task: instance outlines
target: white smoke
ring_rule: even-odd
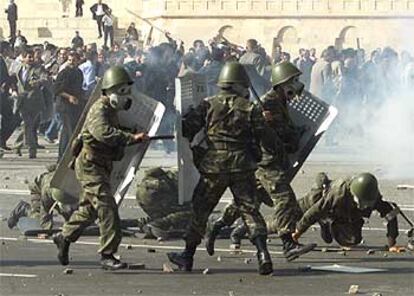
[[[365,135],[364,148],[368,158],[381,166],[381,170],[386,178],[414,178],[414,94],[407,91],[396,94],[387,98],[381,107],[371,112],[371,116],[364,125]]]

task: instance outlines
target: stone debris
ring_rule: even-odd
[[[29,184],[29,181],[26,177],[23,181],[24,184]]]
[[[340,255],[345,256],[347,256],[347,252],[344,250],[336,252]]]
[[[323,253],[328,252],[328,248],[323,248],[322,247],[321,252],[325,252]]]
[[[371,255],[375,254],[375,250],[371,249],[369,249],[366,253],[367,255]]]
[[[132,245],[129,244],[124,247],[128,250],[131,250],[132,249]]]
[[[10,187],[7,185],[2,186],[5,188],[3,189],[8,189]]]
[[[144,292],[142,290],[138,290],[137,293],[138,294],[142,294]]]
[[[128,264],[128,269],[133,270],[142,270],[146,268],[145,264],[141,263],[136,263],[132,264]]]
[[[218,262],[222,262],[222,257],[220,256],[218,256],[217,259]]]
[[[4,180],[10,180],[10,177],[6,176],[5,178],[4,176]]]
[[[149,253],[156,253],[156,250],[151,248],[148,248],[147,251]]]
[[[230,252],[230,254],[235,255],[242,255],[243,253],[243,251],[241,250],[234,250]]]
[[[348,294],[358,294],[359,292],[359,286],[357,285],[351,285],[349,289]]]
[[[203,272],[204,275],[210,274],[211,273],[209,269],[210,268],[206,268]]]
[[[244,258],[244,263],[246,264],[250,264],[252,260],[250,258],[246,258],[245,260]]]
[[[231,250],[239,250],[240,249],[240,245],[238,244],[231,244],[230,247]]]
[[[45,233],[39,233],[37,236],[38,239],[45,239],[49,238],[49,235]]]
[[[267,242],[268,244],[271,243],[271,239],[267,239]]]
[[[235,295],[234,291],[229,291],[229,296],[235,296]]]
[[[63,273],[68,275],[73,274],[73,269],[68,268],[64,270]]]
[[[383,255],[384,258],[388,257],[388,255],[389,254],[385,253]]]
[[[376,291],[373,295],[372,293],[372,296],[382,296],[382,294],[377,292]]]
[[[174,270],[168,263],[164,263],[163,266],[163,272],[168,273],[173,273],[174,271]]]

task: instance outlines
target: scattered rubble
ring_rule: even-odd
[[[250,258],[246,258],[244,261],[245,264],[250,264],[252,260]]]
[[[203,272],[204,275],[210,274],[211,273],[209,269],[210,268],[206,268]]]
[[[218,256],[217,259],[218,262],[222,262],[222,257],[220,256]]]
[[[131,250],[132,249],[132,245],[129,244],[124,247],[128,250]]]
[[[68,275],[73,274],[73,269],[68,268],[64,270],[63,273]]]
[[[359,292],[359,286],[357,285],[351,285],[349,289],[348,294],[358,294]]]
[[[375,254],[375,250],[371,249],[369,249],[366,253],[367,255],[371,255]]]
[[[168,263],[164,263],[163,266],[163,272],[168,273],[173,273],[174,271],[174,270]]]
[[[156,250],[152,248],[148,248],[147,251],[149,253],[156,253]]]

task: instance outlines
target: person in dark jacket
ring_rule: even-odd
[[[102,38],[103,27],[103,23],[102,20],[104,16],[106,11],[111,11],[111,10],[107,4],[102,3],[102,0],[98,0],[96,4],[93,5],[90,9],[93,15],[93,19],[97,21],[98,28],[99,38]]]
[[[16,37],[16,25],[18,18],[18,8],[16,4],[15,5],[14,0],[10,0],[10,2],[5,12],[7,15],[7,19],[9,23],[10,31],[10,38],[13,39]]]

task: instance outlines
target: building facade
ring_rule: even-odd
[[[223,35],[233,43],[243,45],[248,38],[255,38],[270,52],[278,43],[287,51],[295,53],[301,47],[309,48],[314,47],[319,51],[328,45],[334,45],[339,48],[359,47],[371,50],[378,47],[391,46],[399,50],[405,49],[411,51],[414,47],[412,35],[414,26],[414,0],[134,0],[107,0],[118,20],[118,27],[125,28],[131,20],[136,22],[144,34],[148,34],[150,26],[131,15],[127,8],[155,25],[152,38],[156,42],[165,40],[160,30],[168,31],[176,38],[182,39],[188,47],[196,39],[207,41],[217,35],[221,27]],[[19,27],[28,32],[30,39],[38,40],[42,29],[50,32],[49,37],[64,40],[57,32],[77,28],[95,34],[95,25],[91,18],[89,8],[95,1],[85,0],[85,17],[81,19],[68,18],[62,19],[59,14],[60,4],[58,0],[15,0],[20,9]],[[0,23],[3,32],[8,30],[3,16]],[[4,7],[8,1],[0,0],[0,4]],[[71,1],[71,10],[74,14],[74,1]],[[33,11],[37,12],[34,16]]]

